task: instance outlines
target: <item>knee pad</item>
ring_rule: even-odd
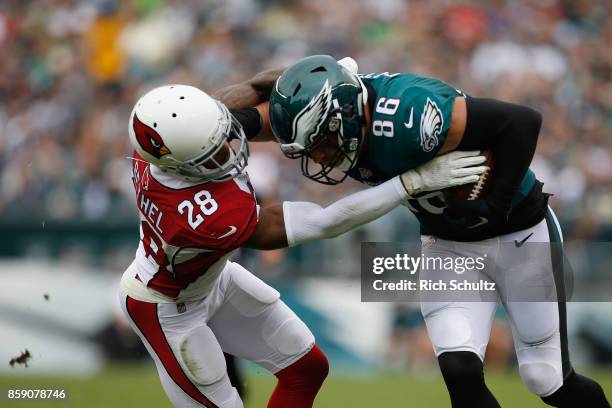
[[[520,375],[523,381],[530,391],[540,397],[550,395],[560,388],[563,383],[563,375],[562,360],[559,336],[558,333],[543,342],[534,344],[524,344],[518,347],[516,351]]]
[[[201,385],[207,385],[215,383],[224,377],[226,373],[226,362],[221,348],[212,330],[207,326],[202,325],[190,330],[181,340],[179,344],[179,356],[180,362],[187,376],[195,383]]]
[[[314,337],[312,333],[302,321],[294,315],[281,322],[274,319],[270,319],[265,322],[263,329],[263,336],[267,343],[274,349],[284,355],[289,356],[293,356],[301,354],[310,349],[314,343]],[[279,302],[279,307],[282,306],[286,307],[283,302]]]
[[[478,351],[480,344],[475,344],[469,319],[460,311],[448,309],[441,313],[436,313],[436,311],[429,312],[426,308],[422,310],[426,324],[429,337],[437,355],[461,348],[469,348]]]
[[[464,385],[465,383],[484,382],[483,363],[477,354],[467,351],[458,351],[454,352],[443,352],[438,358],[441,371],[448,386],[453,386]]]
[[[232,284],[228,287],[226,295],[232,305],[245,317],[253,317],[258,315],[264,311],[269,305],[277,301],[280,297],[280,293],[276,290],[264,282],[236,263],[233,263],[231,269],[231,278]]]
[[[551,394],[561,387],[563,381],[562,374],[555,366],[546,362],[531,362],[519,365],[519,372],[524,383],[531,392],[539,396],[545,396]]]

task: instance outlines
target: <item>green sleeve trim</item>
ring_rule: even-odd
[[[523,201],[527,196],[533,187],[535,183],[536,179],[535,174],[529,169],[525,175],[521,183],[517,192],[514,196],[512,200],[511,206],[515,207]]]

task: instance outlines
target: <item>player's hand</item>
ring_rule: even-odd
[[[349,57],[345,57],[337,61],[339,65],[343,66],[345,68],[350,72],[354,74],[358,74],[358,65],[356,61],[353,58]]]
[[[476,230],[489,229],[494,228],[507,221],[509,214],[509,210],[501,207],[485,199],[468,200],[450,197],[445,197],[447,207],[444,209],[444,217],[449,224],[455,227],[476,231]]]
[[[480,151],[452,151],[452,152],[439,156],[423,164],[415,169],[407,171],[401,175],[401,179],[409,195],[412,195],[427,191],[433,191],[466,184],[477,182],[481,174],[486,170],[486,166],[478,166],[486,161],[485,156],[480,155]]]

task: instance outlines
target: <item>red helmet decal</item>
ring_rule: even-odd
[[[172,153],[167,146],[165,146],[164,142],[160,135],[152,128],[141,122],[134,113],[133,129],[137,140],[142,149],[151,155],[158,159],[167,154]]]

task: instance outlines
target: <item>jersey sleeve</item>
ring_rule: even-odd
[[[241,205],[233,206],[222,213],[222,216],[216,218],[209,223],[208,229],[212,235],[201,241],[201,245],[206,248],[210,248],[230,250],[242,246],[249,238],[253,234],[258,222],[258,214],[256,205],[252,205],[248,202]]]

